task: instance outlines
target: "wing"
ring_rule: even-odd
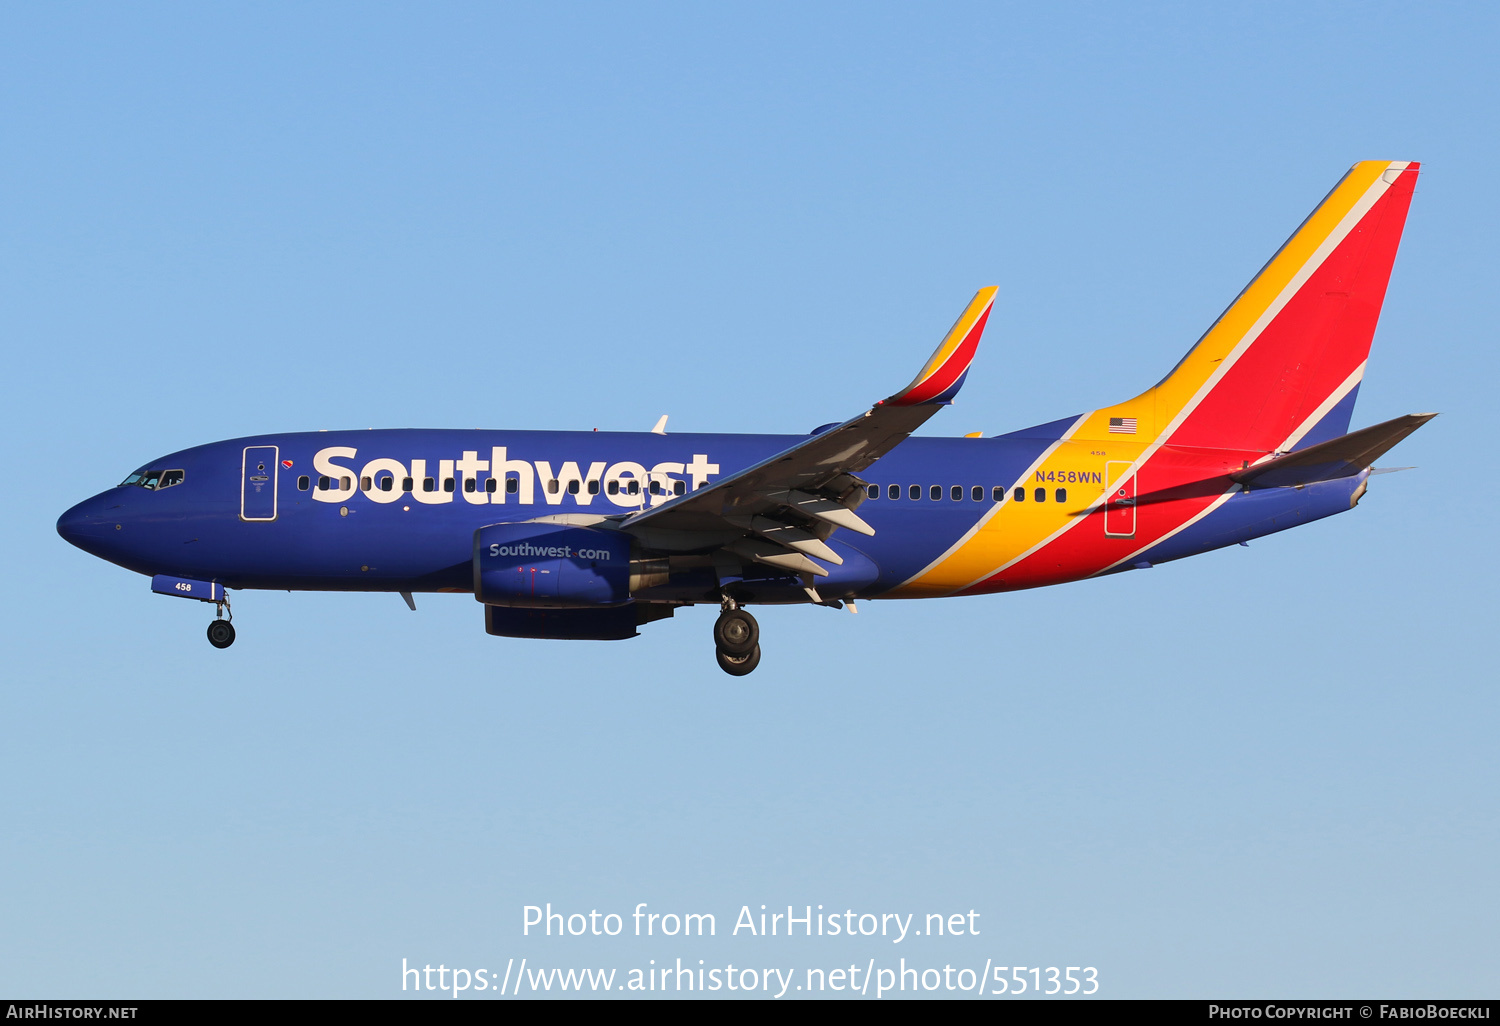
[[[866,496],[865,483],[856,476],[951,401],[962,384],[985,327],[997,289],[988,286],[977,293],[914,380],[907,387],[855,417],[711,485],[628,518],[620,525],[654,548],[679,551],[722,549],[740,559],[763,563],[796,573],[826,576],[827,571],[817,560],[840,563],[840,558],[825,541],[839,527],[873,536],[874,530],[853,512]]]

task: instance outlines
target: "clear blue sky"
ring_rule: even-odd
[[[10,5],[0,32],[0,419],[9,442],[0,700],[0,994],[36,996],[393,996],[402,960],[503,971],[506,959],[630,968],[650,959],[814,967],[906,956],[912,965],[1096,965],[1105,996],[1493,996],[1500,988],[1500,756],[1496,755],[1494,403],[1500,15],[1480,4],[756,5]],[[1251,545],[1105,580],[998,597],[764,612],[765,660],[752,678],[729,679],[713,664],[707,608],[685,613],[621,644],[490,639],[469,596],[420,597],[415,616],[394,596],[244,593],[234,602],[241,642],[221,653],[203,640],[207,608],[150,594],[146,580],[75,551],[53,533],[56,515],[157,454],[257,431],[379,426],[647,429],[664,412],[678,431],[801,431],[848,415],[904,383],[978,285],[1002,290],[961,402],[928,425],[930,432],[1005,431],[1119,400],[1160,377],[1354,160],[1425,163],[1354,424],[1430,409],[1444,413],[1387,459],[1421,469],[1376,479],[1358,511]],[[724,936],[741,904],[906,912],[979,910],[980,938],[771,944]],[[521,906],[548,902],[572,910],[714,911],[721,936],[703,941],[522,939]]]

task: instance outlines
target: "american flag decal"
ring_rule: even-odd
[[[1129,417],[1124,418],[1118,417],[1113,417],[1109,419],[1109,425],[1108,429],[1109,433],[1128,434],[1135,434],[1137,430],[1137,418]]]

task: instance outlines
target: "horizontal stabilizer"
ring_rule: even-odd
[[[1437,414],[1425,413],[1404,416],[1293,452],[1287,453],[1230,475],[1236,481],[1247,487],[1282,487],[1352,476],[1362,471]]]

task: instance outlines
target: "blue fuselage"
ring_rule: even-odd
[[[564,514],[621,516],[656,505],[792,447],[806,436],[434,430],[403,429],[263,435],[195,447],[155,460],[132,477],[154,487],[124,484],[79,503],[60,518],[57,530],[73,544],[133,571],[218,582],[230,588],[397,591],[472,590],[473,533],[483,526]],[[909,438],[861,474],[875,487],[858,512],[877,532],[871,537],[839,531],[831,543],[846,559],[827,583],[840,597],[876,598],[915,576],[959,542],[1018,485],[1042,453],[1056,442],[1068,420],[994,438]],[[1355,481],[1350,479],[1302,489],[1279,488],[1240,496],[1144,557],[1155,563],[1226,545],[1347,509]]]

